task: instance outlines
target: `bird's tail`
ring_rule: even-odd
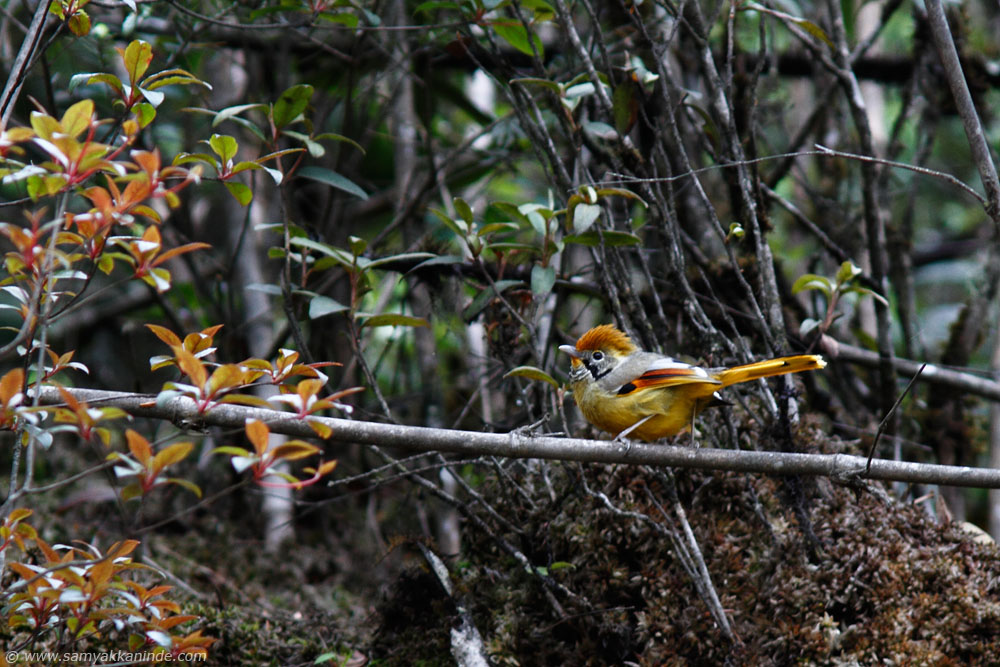
[[[820,369],[826,367],[826,362],[820,355],[799,355],[795,356],[784,357],[733,367],[720,372],[715,377],[721,381],[723,387],[735,384],[746,382],[760,378]]]

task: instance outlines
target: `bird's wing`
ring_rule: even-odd
[[[615,392],[619,395],[627,395],[644,389],[668,387],[696,383],[714,386],[721,385],[720,381],[711,375],[703,368],[695,366],[667,357],[655,355],[655,358],[646,360],[645,367],[639,374],[620,384]]]

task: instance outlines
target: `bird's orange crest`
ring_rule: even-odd
[[[613,325],[606,324],[592,328],[581,336],[576,343],[576,349],[579,351],[605,349],[611,349],[623,355],[630,354],[638,349],[628,336]]]

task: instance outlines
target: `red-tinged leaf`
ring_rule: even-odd
[[[220,403],[243,405],[254,407],[271,408],[271,404],[261,397],[242,393],[229,394],[219,400]]]
[[[26,508],[18,508],[13,510],[12,510],[8,517],[9,524],[13,524],[25,519],[33,514],[33,510]]]
[[[304,441],[296,440],[290,440],[274,448],[270,453],[275,459],[296,460],[310,456],[322,452],[320,448]]]
[[[70,17],[67,24],[71,32],[78,37],[83,37],[89,34],[91,29],[91,20],[88,14],[84,11],[80,10]]]
[[[193,444],[189,442],[182,442],[173,444],[157,452],[153,459],[152,468],[157,472],[170,465],[180,462],[189,455],[193,448]]]
[[[303,398],[304,404],[306,399],[316,395],[322,388],[324,383],[320,380],[316,379],[307,379],[299,382],[296,388],[296,393]]]
[[[336,468],[338,464],[338,460],[332,460],[326,462],[322,464],[316,472],[320,476],[324,476],[332,472]]]
[[[172,478],[165,479],[166,482],[180,486],[192,492],[200,499],[202,496],[202,492],[199,486],[188,480],[181,478]]]
[[[173,349],[178,366],[184,374],[188,376],[193,384],[200,390],[204,390],[208,377],[207,371],[201,361],[182,347],[174,346]]]
[[[133,552],[140,544],[140,540],[131,539],[127,539],[115,544],[108,550],[106,555],[110,558],[115,559],[127,556]]]
[[[147,440],[142,435],[131,429],[127,429],[126,434],[129,449],[135,459],[144,466],[148,468],[148,465],[152,458],[152,450]]]
[[[159,339],[170,347],[181,346],[181,341],[179,337],[167,328],[158,325],[150,324],[146,324],[145,326],[156,335]]]
[[[19,368],[15,368],[7,372],[0,380],[0,400],[4,406],[8,405],[13,397],[20,394],[23,388],[25,375],[23,369]]]
[[[131,212],[135,215],[140,215],[149,219],[158,224],[162,222],[161,216],[151,207],[144,205],[136,205],[131,208]]]
[[[306,150],[302,148],[291,148],[293,149],[288,149],[276,151],[257,158],[254,162],[258,164],[258,165],[263,163],[286,155],[300,153]]]
[[[207,389],[208,395],[213,397],[222,392],[242,386],[243,386],[244,371],[237,365],[233,364],[227,364],[217,368],[211,375],[208,381]]]
[[[165,630],[170,629],[186,622],[198,619],[198,616],[190,615],[177,615],[162,620],[157,623],[158,627]]]
[[[314,419],[307,420],[310,427],[318,436],[325,440],[329,438],[333,433],[333,429],[325,424]]]
[[[114,91],[120,95],[123,93],[123,87],[119,78],[113,74],[109,73],[84,73],[75,75],[71,79],[70,86],[71,90],[75,85],[77,80],[84,80],[86,84],[103,83],[110,86]]]
[[[133,40],[124,50],[118,49],[120,54],[122,55],[123,63],[128,74],[130,82],[133,87],[137,86],[139,82],[147,70],[153,58],[151,45],[141,40]]]
[[[107,558],[92,565],[89,569],[88,573],[92,582],[98,586],[102,586],[108,582],[114,572],[114,564],[111,558]]]
[[[210,453],[213,454],[224,454],[249,458],[254,455],[247,449],[235,446],[221,446],[213,449]]]
[[[212,248],[211,244],[200,242],[193,242],[169,250],[163,253],[153,262],[153,266],[157,266],[178,255],[202,249]]]
[[[6,566],[18,574],[25,580],[29,580],[35,577],[38,573],[20,562],[10,562]]]
[[[362,387],[353,387],[342,390],[331,395],[328,400],[332,400],[336,401],[346,396],[365,391],[365,387]]]
[[[251,419],[246,421],[245,429],[247,437],[254,446],[258,457],[262,457],[267,450],[270,433],[269,429],[262,421]]]

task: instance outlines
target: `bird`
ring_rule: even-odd
[[[571,357],[569,385],[579,408],[589,423],[621,439],[634,437],[649,442],[675,435],[693,423],[694,417],[705,408],[715,404],[725,403],[717,391],[728,386],[766,377],[822,369],[827,365],[820,355],[800,355],[783,357],[727,368],[710,369],[690,364],[653,352],[640,350],[626,334],[613,325],[605,324],[590,329],[577,340],[576,345],[562,345],[558,349]]]

